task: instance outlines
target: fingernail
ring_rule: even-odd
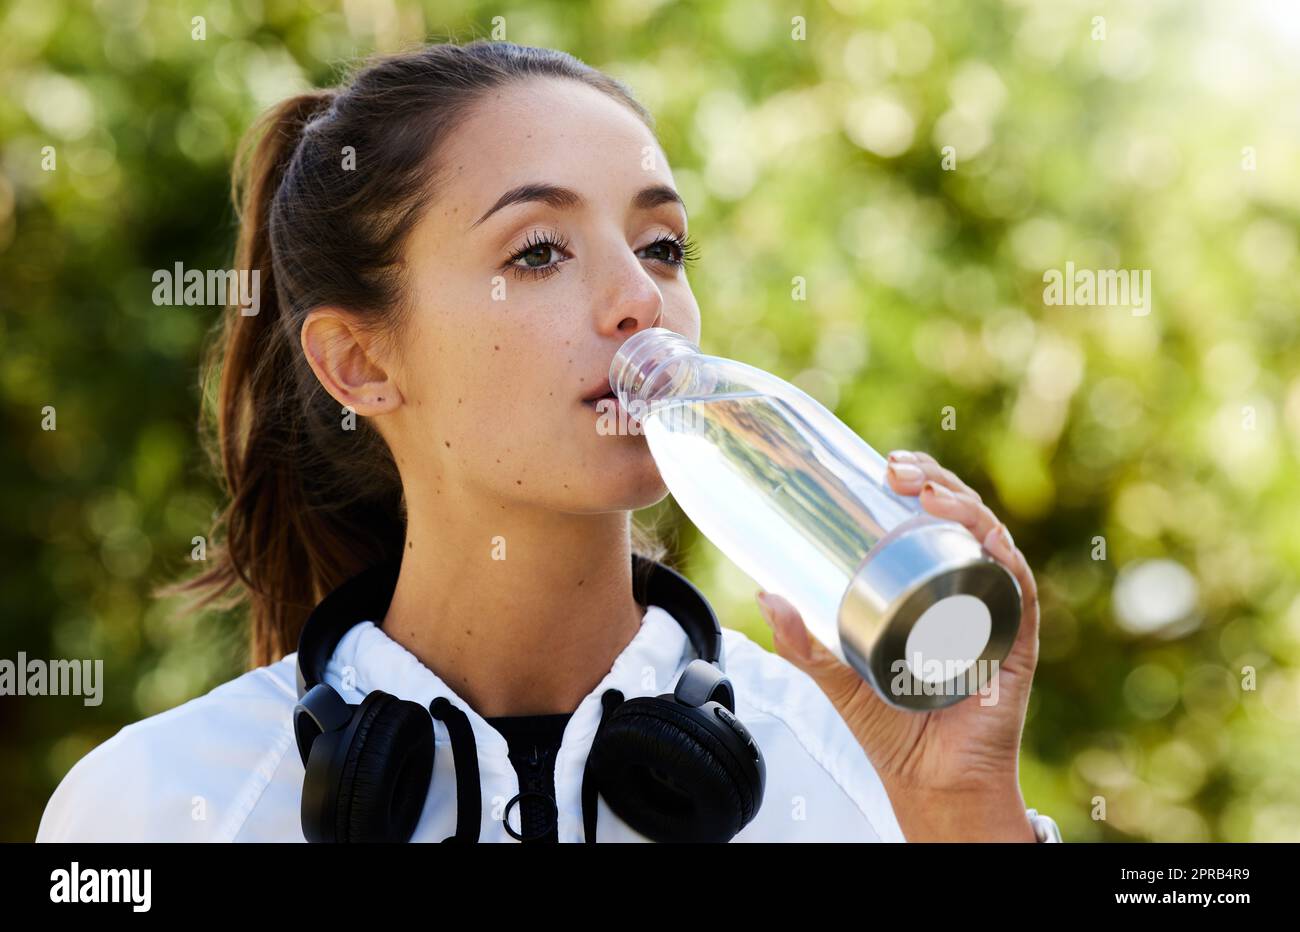
[[[952,492],[945,487],[932,481],[926,481],[925,488],[941,500],[950,500],[954,498]]]
[[[913,463],[917,462],[917,457],[912,452],[904,450],[894,450],[889,455],[889,459],[895,461],[909,463]]]
[[[919,467],[903,463],[891,463],[888,468],[899,480],[911,482],[917,481],[924,477],[924,472]]]
[[[770,617],[771,609],[767,599],[767,593],[760,590],[756,595],[756,600],[760,607],[760,613],[770,628],[772,623]]]
[[[1005,558],[1009,558],[1013,552],[1013,547],[1009,531],[1004,524],[1000,524],[990,531],[984,546],[991,551]]]

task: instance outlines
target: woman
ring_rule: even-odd
[[[372,724],[357,707],[371,694],[407,703],[384,754],[432,755],[404,771],[402,838],[572,841],[698,838],[702,818],[718,840],[1035,840],[1018,786],[1017,753],[1038,646],[1035,579],[999,521],[964,482],[924,453],[891,455],[893,488],[969,528],[1018,577],[1025,600],[1019,638],[1001,670],[997,705],[968,701],[924,715],[892,709],[809,634],[791,605],[774,593],[760,598],[779,657],[726,628],[719,656],[731,685],[731,732],[763,749],[764,785],[718,790],[705,764],[678,790],[719,794],[673,824],[632,812],[653,790],[610,807],[610,781],[591,792],[587,761],[610,708],[673,688],[700,649],[689,626],[710,614],[692,586],[670,608],[659,551],[633,553],[631,513],[667,494],[642,436],[595,429],[611,357],[630,335],[660,325],[699,341],[700,315],[683,267],[692,257],[686,214],[649,116],[622,85],[561,52],[479,41],[435,46],[373,62],[342,88],[292,97],[267,115],[244,166],[238,266],[261,274],[262,309],[251,317],[230,308],[213,363],[220,371],[218,446],[229,493],[223,545],[208,570],[182,586],[211,598],[233,588],[250,602],[254,669],[201,697],[127,727],[72,768],[48,804],[37,840],[302,840],[315,806],[317,833],[337,840],[392,836],[394,825],[373,826],[361,782],[383,783],[392,760],[345,747],[333,787],[303,783],[313,741],[330,725],[302,714],[300,674],[363,734]],[[339,635],[322,646],[316,673],[297,648],[308,614],[318,630],[330,592]]]

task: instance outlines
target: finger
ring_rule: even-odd
[[[943,466],[930,454],[924,451],[913,451],[920,461],[920,465],[925,471],[928,477],[937,481],[956,491],[963,492],[982,502],[982,497],[962,479],[949,469]]]
[[[996,523],[983,538],[982,543],[986,550],[1006,566],[1020,582],[1026,607],[1037,604],[1037,594],[1036,583],[1024,555],[1016,546],[1008,528],[1001,521]]]
[[[798,610],[786,599],[776,594],[760,591],[756,597],[764,620],[773,631],[773,645],[779,655],[810,676],[837,707],[855,695],[863,683],[861,676],[849,666],[840,661],[823,643],[809,632]]]
[[[1015,664],[1020,657],[1024,658],[1026,669],[1020,672],[1031,674],[1037,663],[1038,652],[1039,618],[1038,592],[1035,579],[1024,555],[1015,545],[1004,525],[1000,523],[991,530],[983,541],[984,547],[1011,571],[1020,586],[1021,594],[1021,624],[1016,639],[1004,664]]]
[[[890,461],[886,473],[891,487],[897,492],[908,495],[914,495],[918,494],[926,478],[926,474],[919,463],[909,463]]]
[[[993,512],[977,498],[927,479],[920,494],[921,505],[929,512],[937,516],[958,522],[970,530],[977,540],[983,541],[986,537],[1000,522]]]
[[[925,479],[931,479],[957,492],[962,492],[982,502],[982,498],[977,492],[950,470],[942,466],[929,454],[921,451],[894,450],[889,455],[890,470],[900,479],[907,480],[907,489],[917,489]],[[898,469],[904,466],[914,467],[911,469]],[[917,494],[913,491],[908,494]]]

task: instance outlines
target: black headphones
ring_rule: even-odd
[[[661,606],[681,624],[698,656],[687,665],[672,693],[626,699],[617,688],[602,694],[602,715],[585,767],[581,792],[586,842],[595,842],[597,793],[626,824],[654,842],[727,842],[755,817],[762,803],[766,774],[764,760],[756,742],[735,715],[734,690],[723,669],[721,626],[711,606],[690,582],[666,565],[632,554],[633,590],[638,604]],[[298,702],[292,720],[305,772],[300,818],[308,842],[408,841],[418,823],[432,778],[435,746],[431,716],[445,722],[451,738],[458,793],[457,832],[443,841],[477,841],[481,816],[477,755],[467,715],[440,696],[428,708],[374,689],[357,706],[346,702],[322,677],[339,642],[354,625],[369,620],[380,625],[396,588],[400,560],[374,566],[335,589],[313,610],[300,636],[297,659]]]

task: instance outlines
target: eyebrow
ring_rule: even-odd
[[[572,189],[545,183],[530,183],[515,187],[506,192],[481,216],[470,226],[471,231],[494,213],[510,205],[531,202],[543,202],[559,210],[579,208],[586,203],[582,195]],[[674,189],[664,184],[655,184],[642,189],[632,199],[632,207],[639,210],[648,210],[664,203],[677,203],[686,212],[685,204]]]

